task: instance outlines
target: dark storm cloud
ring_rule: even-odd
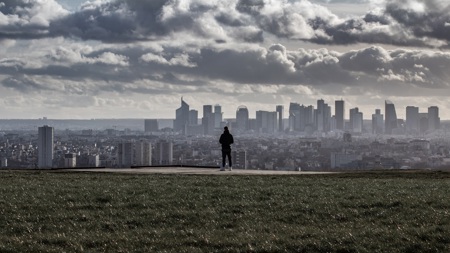
[[[45,91],[54,90],[54,89],[48,86],[38,82],[30,78],[23,75],[16,75],[18,76],[6,78],[5,80],[1,81],[1,83],[4,87],[11,88],[26,94],[33,92],[38,92]]]
[[[429,37],[450,41],[450,28],[449,24],[450,20],[450,4],[443,1],[422,1],[415,3],[412,1],[402,0],[398,0],[387,4],[385,14],[391,17],[402,26],[407,27],[418,37]]]
[[[196,0],[192,1],[180,0],[167,1],[163,0],[148,1],[144,0],[123,0],[87,2],[77,12],[69,13],[52,0],[46,1],[24,0],[8,1],[0,3],[0,39],[26,39],[61,36],[86,40],[97,40],[110,43],[130,42],[144,40],[156,40],[174,35],[184,36],[188,34],[208,40],[226,42],[233,41],[262,42],[266,33],[293,40],[301,40],[324,44],[377,43],[411,46],[447,47],[450,40],[450,3],[438,0],[415,0],[387,1],[383,9],[369,12],[365,16],[346,19],[341,19],[321,5],[306,1],[230,0],[229,2]]]
[[[10,59],[0,60],[0,75],[10,76],[0,83],[5,87],[21,91],[42,90],[46,89],[58,92],[97,94],[104,92],[152,93],[156,90],[164,90],[168,92],[179,87],[197,87],[194,89],[208,89],[216,83],[225,83],[263,85],[297,85],[315,87],[319,89],[326,87],[333,87],[329,91],[337,94],[347,87],[358,89],[384,87],[378,91],[387,94],[399,85],[406,85],[412,88],[419,87],[432,89],[437,88],[448,88],[450,77],[447,67],[450,63],[450,53],[410,50],[386,50],[380,47],[373,47],[341,53],[325,49],[313,50],[300,49],[295,51],[290,51],[278,44],[267,48],[258,47],[234,48],[209,47],[199,50],[191,50],[180,47],[164,47],[157,50],[143,47],[110,48],[84,53],[75,50],[65,49],[53,50],[43,61],[27,62]]]
[[[68,11],[64,10],[61,6],[54,1],[18,0],[0,0],[0,39],[27,39],[42,38],[52,36],[49,31],[49,26],[52,21],[64,16],[68,14]]]
[[[144,39],[151,35],[163,35],[168,32],[164,26],[158,21],[158,16],[165,1],[120,1],[106,2],[99,4],[86,4],[78,11],[51,23],[49,30],[51,34],[80,38],[86,40],[93,39],[108,42],[122,42],[139,40]]]

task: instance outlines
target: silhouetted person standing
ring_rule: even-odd
[[[222,164],[221,171],[225,171],[226,156],[228,156],[228,160],[229,168],[230,172],[232,169],[231,148],[231,146],[230,145],[234,143],[234,141],[233,137],[230,133],[228,129],[225,125],[223,134],[220,137],[219,142],[222,146]]]

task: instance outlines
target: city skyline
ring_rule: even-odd
[[[375,107],[371,108],[366,107],[366,111],[361,110],[359,105],[350,106],[344,98],[340,97],[339,99],[332,101],[328,101],[321,98],[314,100],[314,97],[311,104],[302,103],[297,101],[292,101],[286,104],[278,104],[265,106],[262,108],[255,108],[250,110],[244,103],[235,107],[237,108],[225,108],[219,101],[214,104],[203,104],[198,108],[191,105],[191,101],[186,102],[187,100],[182,97],[184,103],[188,104],[189,112],[195,111],[199,118],[203,117],[204,106],[212,106],[211,111],[216,105],[226,109],[222,111],[222,119],[236,119],[236,111],[243,107],[247,109],[250,118],[256,118],[256,111],[272,111],[277,112],[277,107],[282,106],[283,108],[283,119],[288,119],[289,104],[293,103],[305,106],[312,106],[317,109],[315,105],[319,99],[329,103],[330,109],[332,109],[331,115],[336,116],[336,102],[344,102],[343,115],[344,120],[349,121],[350,119],[350,110],[357,107],[359,111],[363,113],[363,120],[372,120],[371,116],[377,110],[384,110],[384,103],[391,100],[382,100],[380,104]],[[70,118],[64,117],[56,118],[48,117],[44,115],[36,115],[30,118],[2,118],[7,120],[22,119],[35,119],[68,120],[72,119],[76,120],[105,119],[143,119],[148,120],[159,119],[176,120],[176,112],[179,108],[180,97],[174,105],[169,105],[169,108],[174,109],[169,114],[162,117],[153,117],[151,114],[144,117],[118,117],[114,118],[100,117],[96,118],[92,117],[82,118]],[[434,104],[424,107],[417,106],[409,102],[404,108],[395,103],[396,107],[396,114],[398,115],[398,119],[407,119],[407,111],[409,107],[416,108],[421,113],[427,113],[430,107],[439,107]],[[450,120],[450,118],[443,118],[442,115],[447,113],[439,108],[439,115],[442,120]],[[198,102],[195,99],[194,102]]]
[[[397,107],[397,117],[404,118],[403,108],[412,104],[420,108],[439,107],[442,120],[450,119],[450,105],[445,100],[450,94],[448,69],[450,65],[450,4],[444,0],[415,0],[393,1],[367,0],[314,0],[206,1],[199,0],[157,1],[111,0],[107,1],[59,0],[1,1],[0,11],[0,118],[17,119],[45,117],[62,119],[117,118],[171,118],[182,95],[193,109],[206,104],[221,104],[223,108],[233,108],[232,112],[224,110],[224,118],[233,117],[235,108],[245,104],[250,111],[262,110],[269,111],[277,105],[284,105],[285,110],[289,103],[315,104],[318,98],[330,102],[345,98],[347,108],[357,108],[369,119],[375,108],[382,108],[385,99],[393,101]]]
[[[181,105],[175,112],[176,116],[173,122],[173,131],[185,135],[211,135],[224,127],[229,126],[241,133],[263,133],[267,134],[298,133],[305,133],[309,135],[333,132],[342,132],[346,131],[357,134],[367,133],[392,135],[411,134],[415,135],[430,132],[434,132],[441,129],[441,121],[439,107],[435,106],[428,107],[426,112],[419,112],[419,107],[411,106],[406,106],[406,118],[398,118],[395,104],[391,101],[385,99],[384,114],[381,114],[381,109],[377,108],[371,116],[372,124],[371,131],[365,127],[363,114],[358,107],[350,108],[348,122],[345,116],[345,100],[335,100],[334,116],[332,112],[332,107],[322,99],[317,100],[317,106],[294,103],[289,103],[288,118],[283,117],[284,105],[277,105],[274,111],[256,110],[255,118],[251,118],[247,107],[243,104],[237,108],[235,118],[223,119],[222,107],[218,104],[214,105],[214,112],[212,105],[203,105],[203,114],[200,121],[198,111],[190,108],[189,104],[181,98]],[[150,120],[145,120],[146,129]]]

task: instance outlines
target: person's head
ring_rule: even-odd
[[[226,125],[224,128],[224,132],[229,132],[228,127]]]

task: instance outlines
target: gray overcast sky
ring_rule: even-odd
[[[361,108],[368,119],[376,108],[384,109],[384,99],[395,102],[398,115],[403,117],[406,105],[417,105],[425,112],[428,106],[437,105],[441,110],[441,118],[450,120],[450,106],[446,99],[450,94],[450,50],[450,5],[448,0],[260,0],[110,0],[86,1],[76,0],[0,0],[0,118],[36,118],[45,116],[52,118],[173,118],[181,97],[201,114],[202,104],[222,104],[225,117],[234,117],[238,105],[247,105],[253,118],[256,110],[274,110],[277,104],[285,105],[286,111],[290,102],[315,105],[320,97],[333,106],[334,100],[343,98],[346,102],[346,110],[355,107]]]

